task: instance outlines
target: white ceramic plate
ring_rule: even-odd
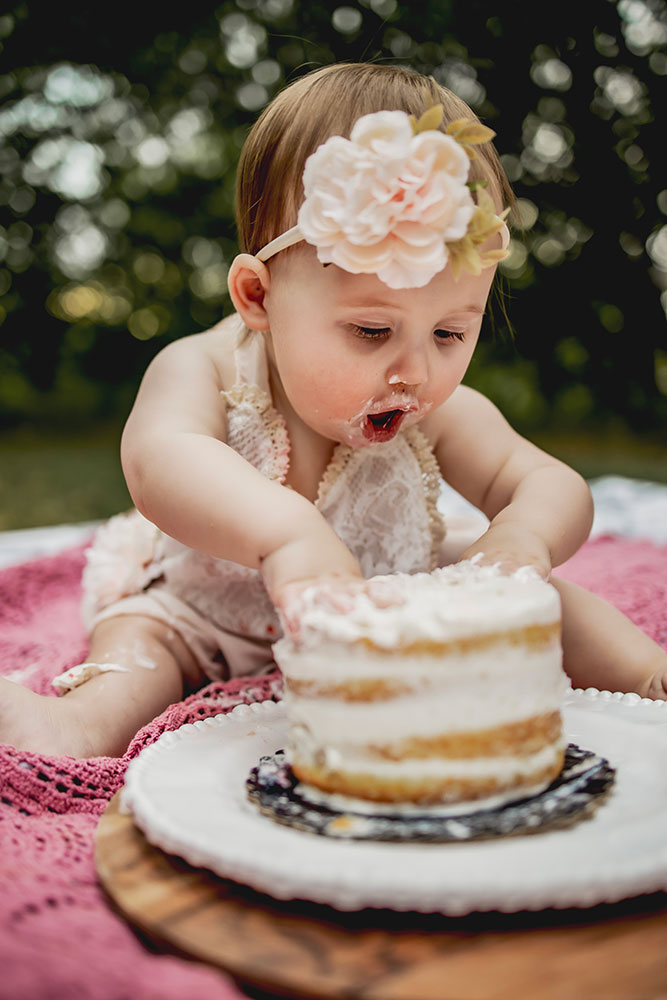
[[[590,689],[570,693],[563,713],[567,740],[606,757],[617,770],[615,785],[591,817],[565,829],[497,840],[456,844],[400,844],[332,840],[281,826],[259,812],[246,797],[245,779],[260,756],[286,746],[287,726],[283,705],[270,702],[237,707],[231,713],[200,721],[164,735],[129,765],[122,800],[149,841],[191,863],[281,899],[306,899],[350,911],[368,906],[456,915],[474,911],[583,907],[667,888],[667,703]]]

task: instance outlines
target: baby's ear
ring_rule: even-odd
[[[270,274],[265,264],[252,255],[244,253],[237,256],[231,265],[228,277],[228,285],[233,304],[246,326],[254,330],[269,330],[268,316],[264,307],[264,298],[270,287]]]

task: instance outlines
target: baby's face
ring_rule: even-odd
[[[271,261],[271,286],[264,300],[270,324],[269,353],[287,400],[304,423],[325,438],[358,448],[392,439],[400,428],[419,422],[429,412],[443,403],[461,382],[475,347],[495,269],[487,267],[478,278],[463,273],[456,281],[448,267],[423,288],[391,290],[374,275],[353,275],[333,265],[322,266],[311,246],[301,246],[298,252]]]

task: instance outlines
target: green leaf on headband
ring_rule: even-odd
[[[417,121],[414,116],[410,116],[411,124],[415,135],[428,130],[437,130],[442,122],[444,110],[441,104],[436,104],[423,113]]]
[[[505,209],[496,215],[494,201],[481,185],[477,194],[477,203],[466,234],[459,240],[448,243],[449,258],[454,278],[458,279],[462,271],[478,276],[484,268],[493,266],[508,256],[508,249],[498,249],[481,251],[481,245],[492,236],[499,232],[510,209]]]
[[[446,130],[449,135],[454,135],[465,127],[473,123],[471,119],[466,118],[462,118],[451,121]]]
[[[447,129],[447,133],[457,140],[466,150],[471,158],[475,158],[467,147],[486,143],[490,141],[495,137],[496,133],[491,129],[479,122],[475,122],[469,119],[458,119],[450,123]]]
[[[509,250],[503,249],[496,250],[489,250],[479,256],[483,267],[493,266],[505,259],[509,256]]]

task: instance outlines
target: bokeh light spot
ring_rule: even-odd
[[[526,198],[519,198],[516,203],[518,212],[518,222],[522,229],[527,230],[531,229],[537,221],[539,214],[539,209],[532,201]]]
[[[99,219],[102,224],[111,229],[121,229],[127,224],[130,218],[130,211],[128,205],[121,198],[113,198],[102,205],[99,211]]]
[[[136,339],[143,340],[147,340],[153,337],[159,332],[160,326],[160,321],[154,310],[150,308],[142,308],[133,312],[128,319],[128,327],[131,333]]]
[[[561,263],[565,255],[564,250],[560,242],[556,239],[550,236],[538,238],[533,246],[533,253],[542,264],[548,267],[552,267]]]
[[[334,9],[331,20],[334,28],[342,34],[353,34],[359,29],[362,23],[362,14],[358,9],[347,6],[342,6]]]
[[[585,366],[589,358],[589,354],[585,347],[580,341],[573,337],[569,337],[560,341],[556,344],[555,351],[557,357],[565,369],[577,375],[581,373]]]
[[[5,38],[12,34],[15,24],[14,16],[7,14],[0,17],[0,38]]]
[[[63,291],[60,297],[60,304],[66,315],[76,320],[81,318],[95,311],[101,305],[102,297],[97,289],[87,285],[74,285]]]
[[[190,288],[199,299],[221,299],[227,292],[227,282],[228,268],[226,264],[211,264],[192,273],[189,280]]]
[[[139,143],[135,151],[135,156],[138,162],[143,166],[150,168],[155,168],[160,167],[168,161],[169,153],[169,147],[166,141],[162,138],[158,136],[150,136]]]
[[[622,311],[616,306],[612,304],[606,303],[600,305],[598,309],[598,316],[603,327],[610,333],[618,333],[624,328],[624,316]]]
[[[156,284],[161,280],[165,272],[165,262],[158,254],[151,252],[145,252],[136,257],[133,263],[133,269],[139,280],[146,284]]]
[[[199,48],[192,47],[185,50],[180,56],[178,62],[179,67],[186,73],[190,75],[196,75],[203,72],[207,64],[207,55]]]
[[[108,241],[105,233],[92,222],[82,220],[81,223],[56,239],[54,246],[55,261],[63,273],[69,277],[81,277],[94,271],[102,262],[106,256],[108,248]]]
[[[555,125],[546,123],[538,127],[532,141],[532,145],[535,152],[540,159],[547,163],[554,163],[558,162],[567,150],[568,146],[561,130]]]
[[[241,13],[231,13],[223,18],[221,22],[221,30],[223,35],[226,59],[234,66],[238,68],[250,68],[257,60],[260,47],[266,42],[266,32],[264,28]]]
[[[667,395],[667,352],[657,349],[654,356],[655,374],[655,380],[657,388],[662,395]],[[665,310],[667,313],[667,294],[663,293],[665,300]]]
[[[398,5],[396,0],[370,0],[370,7],[376,14],[383,18],[389,18],[396,12]]]
[[[667,271],[667,225],[661,227],[648,238],[646,245],[647,251],[654,264],[663,271]]]
[[[60,64],[51,69],[47,77],[44,87],[44,95],[52,104],[67,104],[82,108],[93,106],[99,103],[113,93],[113,84],[112,79],[87,66],[76,66],[69,64]]]
[[[517,240],[511,239],[509,246],[509,256],[502,261],[500,266],[503,272],[511,278],[519,276],[523,271],[526,265],[528,254],[526,247]]]
[[[264,106],[268,101],[269,97],[268,92],[264,86],[255,82],[248,82],[240,87],[236,93],[237,100],[240,106],[247,110],[254,111],[258,110]]]
[[[271,58],[264,60],[260,60],[252,69],[252,76],[255,82],[267,87],[277,83],[281,76],[281,68],[279,63]]]
[[[534,63],[530,72],[531,77],[535,83],[544,88],[566,91],[572,86],[572,73],[569,67],[559,59],[553,57],[541,62]]]

